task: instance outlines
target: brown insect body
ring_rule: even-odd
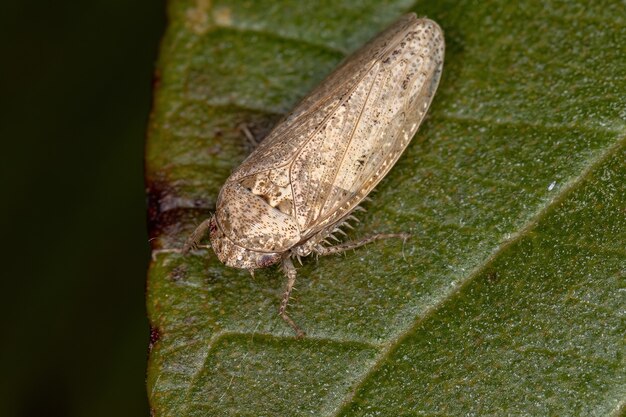
[[[197,228],[185,248],[193,246],[209,227],[211,244],[220,261],[229,266],[251,270],[282,262],[289,281],[281,307],[281,315],[300,335],[304,334],[284,312],[296,275],[290,257],[336,253],[382,238],[406,236],[404,234],[376,235],[358,242],[349,242],[330,247],[323,245],[326,238],[336,231],[393,166],[416,132],[426,113],[438,85],[443,66],[444,40],[442,31],[435,22],[409,14],[402,18],[351,56],[304,99],[295,108],[283,121],[279,123],[227,180],[218,197],[215,215]]]

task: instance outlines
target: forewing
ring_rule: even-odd
[[[425,115],[438,84],[443,64],[444,48],[443,33],[434,22],[427,20],[415,20],[374,62],[342,102],[304,145],[291,165],[291,179],[297,220],[303,235],[309,236],[346,216],[378,183],[395,163],[417,130]]]
[[[398,40],[417,20],[414,14],[410,14],[403,17],[351,56],[345,61],[294,108],[268,135],[241,165],[233,172],[231,179],[235,180],[264,171],[273,169],[291,164],[304,147],[337,111],[355,89],[363,82],[363,78],[371,74],[372,68],[388,51],[390,47],[397,44]]]

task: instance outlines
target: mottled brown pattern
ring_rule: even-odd
[[[321,246],[325,238],[337,231],[359,204],[390,170],[415,134],[427,111],[436,90],[443,67],[444,51],[443,33],[435,22],[408,13],[350,57],[298,105],[267,137],[227,180],[219,195],[215,215],[210,221],[212,246],[221,261],[230,266],[252,270],[282,261],[288,283],[280,310],[281,315],[300,335],[304,334],[285,312],[296,274],[290,256],[307,256],[313,251],[321,255],[340,252],[382,238],[407,236],[403,234],[370,236],[358,242],[347,242],[331,248]],[[199,233],[194,233],[195,237],[185,247],[195,245]],[[206,223],[199,230],[207,229]]]

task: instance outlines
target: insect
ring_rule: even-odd
[[[286,309],[296,278],[296,270],[292,261],[311,254],[323,255],[336,254],[380,239],[408,237],[406,233],[376,234],[357,240],[332,245],[327,241],[353,218],[352,213],[393,166],[414,135],[425,116],[437,88],[442,70],[445,49],[443,33],[435,22],[408,13],[352,55],[296,106],[268,135],[226,181],[219,194],[214,214],[198,226],[185,243],[183,253],[196,247],[208,230],[212,247],[221,262],[228,266],[251,271],[280,263],[287,279],[279,310],[280,315],[300,337],[305,333],[288,315]]]

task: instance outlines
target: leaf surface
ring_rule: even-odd
[[[210,214],[222,183],[251,150],[238,127],[243,123],[261,135],[350,53],[409,9],[438,21],[446,33],[447,51],[443,77],[429,116],[398,164],[378,187],[352,239],[374,232],[411,231],[410,240],[377,242],[347,255],[307,260],[299,270],[296,298],[290,306],[291,315],[307,332],[307,338],[298,341],[276,313],[285,278],[277,267],[259,271],[254,279],[246,272],[224,267],[209,250],[185,257],[175,253],[156,252],[148,274],[148,308],[153,330],[147,389],[156,416],[239,415],[243,416],[306,415],[378,416],[491,414],[616,415],[624,412],[626,393],[625,343],[626,263],[626,5],[617,1],[578,2],[360,1],[170,1],[170,24],[161,48],[153,112],[146,149],[146,174],[150,205],[150,225],[155,249],[179,248],[196,225]]]

